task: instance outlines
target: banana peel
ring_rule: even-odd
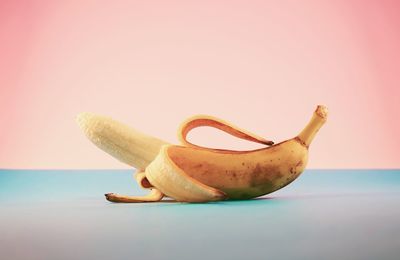
[[[224,120],[208,115],[197,115],[187,119],[179,126],[178,137],[181,145],[174,145],[157,138],[142,133],[110,118],[83,112],[77,116],[77,122],[88,138],[97,146],[122,162],[134,167],[139,170],[135,178],[141,188],[150,189],[150,193],[145,196],[128,196],[112,193],[106,194],[106,199],[113,202],[156,202],[167,196],[182,202],[204,202],[240,199],[250,199],[268,194],[284,187],[296,179],[305,169],[308,159],[308,152],[309,146],[317,133],[327,119],[328,112],[325,106],[320,105],[314,112],[311,119],[304,129],[295,137],[277,144],[273,142],[234,125]],[[187,135],[192,129],[203,126],[213,127],[239,138],[265,145],[268,147],[249,151],[240,151],[208,148],[196,145],[187,140]]]

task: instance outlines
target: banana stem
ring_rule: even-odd
[[[327,119],[328,111],[327,107],[326,107],[322,105],[318,105],[311,119],[304,129],[303,129],[297,137],[307,148],[311,143],[317,133],[322,126],[326,121]]]

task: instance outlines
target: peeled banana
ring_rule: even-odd
[[[310,121],[302,131],[294,138],[275,144],[271,141],[258,136],[215,117],[204,115],[198,115],[185,120],[181,125],[178,131],[178,135],[181,145],[172,145],[160,139],[143,134],[110,118],[82,112],[77,118],[78,123],[88,138],[97,146],[119,160],[138,169],[136,180],[141,187],[152,190],[145,196],[127,196],[110,193],[105,195],[108,200],[114,202],[150,202],[159,201],[165,196],[184,202],[203,202],[240,199],[249,199],[261,196],[277,190],[287,185],[296,179],[305,169],[308,158],[308,148],[316,134],[326,121],[328,113],[326,106],[319,105],[315,111]],[[270,147],[249,151],[239,151],[207,148],[190,143],[187,139],[187,133],[195,127],[208,126],[217,128],[239,138],[263,144]]]

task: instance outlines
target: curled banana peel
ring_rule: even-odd
[[[178,135],[181,145],[172,145],[159,139],[146,135],[124,125],[110,118],[86,113],[79,114],[77,120],[87,137],[100,148],[116,158],[138,169],[145,169],[136,173],[136,180],[141,188],[150,189],[150,194],[143,196],[128,196],[111,193],[106,194],[106,199],[113,202],[156,202],[167,196],[177,201],[188,202],[204,202],[255,198],[278,190],[295,180],[305,169],[308,159],[308,152],[309,146],[317,133],[327,119],[328,112],[325,106],[319,105],[313,114],[311,119],[304,129],[294,138],[275,144],[271,141],[237,127],[226,121],[207,115],[198,115],[185,120],[181,125],[178,131]],[[214,127],[234,136],[246,140],[263,144],[269,147],[247,151],[239,151],[209,148],[196,145],[187,140],[187,135],[192,129],[204,126]]]

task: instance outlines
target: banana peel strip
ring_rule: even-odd
[[[269,146],[274,144],[274,142],[266,139],[250,132],[246,130],[240,128],[226,121],[212,116],[206,115],[196,115],[185,120],[180,126],[178,132],[178,138],[181,143],[185,146],[211,150],[229,151],[231,150],[219,149],[215,149],[196,145],[192,143],[187,140],[187,136],[190,131],[195,128],[202,127],[206,126],[215,128],[223,131],[229,134],[238,138],[262,144]]]
[[[173,148],[173,145],[164,145],[155,159],[146,169],[146,177],[151,184],[167,196],[182,202],[203,202],[224,200],[227,199],[227,195],[222,191],[204,184],[186,174],[183,170],[176,165],[169,155],[168,149]]]
[[[151,202],[156,202],[161,200],[164,196],[165,195],[158,190],[156,189],[151,189],[150,193],[144,196],[130,196],[117,194],[113,193],[109,193],[105,194],[106,199],[109,201],[119,203],[130,203]]]

